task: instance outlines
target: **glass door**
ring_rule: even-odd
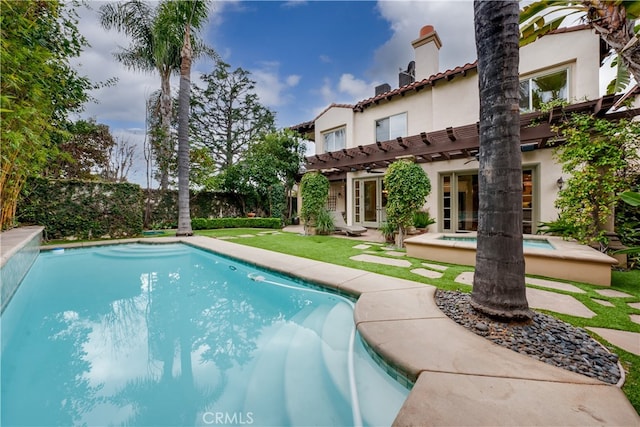
[[[354,222],[367,227],[378,228],[386,218],[385,212],[386,202],[386,195],[382,178],[372,178],[370,179],[362,179],[354,180]]]

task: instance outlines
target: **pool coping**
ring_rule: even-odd
[[[372,350],[415,384],[392,425],[399,426],[454,425],[622,425],[640,425],[640,417],[619,387],[552,366],[504,348],[474,334],[450,319],[436,306],[434,299],[436,288],[425,284],[247,246],[228,241],[201,236],[165,237],[65,244],[58,247],[70,248],[129,243],[183,243],[324,286],[356,297],[354,321],[359,332]]]

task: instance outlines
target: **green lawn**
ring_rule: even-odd
[[[283,233],[256,235],[265,230],[248,229],[198,230],[195,234],[212,237],[236,237],[232,242],[307,258],[433,285],[443,289],[470,292],[471,287],[453,281],[462,272],[474,270],[470,267],[431,262],[449,267],[441,279],[430,279],[419,276],[409,271],[414,268],[424,268],[423,264],[424,260],[406,257],[401,258],[411,262],[411,268],[395,267],[350,260],[352,256],[364,253],[362,249],[353,249],[356,244],[366,243],[358,240],[324,236],[304,236],[294,233]],[[575,282],[570,282],[587,293],[578,294],[545,288],[538,288],[548,291],[569,294],[581,302],[597,315],[589,319],[552,312],[544,311],[577,327],[602,327],[636,332],[640,332],[640,325],[631,321],[629,314],[640,314],[640,310],[629,307],[628,302],[640,302],[640,269],[626,272],[616,271],[612,273],[612,289],[619,290],[633,296],[632,298],[605,297],[595,292],[603,287]],[[629,353],[591,334],[614,352],[619,355],[621,363],[627,373],[623,390],[637,411],[640,412],[640,356]],[[397,258],[385,255],[382,246],[373,245],[366,251],[374,251],[377,256]],[[595,299],[609,301],[615,307],[607,307],[592,300]],[[245,238],[236,236],[252,234],[255,237]]]

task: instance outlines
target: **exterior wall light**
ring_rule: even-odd
[[[558,188],[560,191],[563,187],[564,183],[563,177],[560,177],[556,182]]]

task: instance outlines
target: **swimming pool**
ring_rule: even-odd
[[[390,425],[409,392],[371,359],[354,329],[352,303],[343,297],[311,288],[284,277],[181,244],[149,245],[133,244],[41,254],[2,315],[2,425],[11,425],[345,425]]]
[[[547,239],[541,238],[534,239],[532,238],[523,238],[523,248],[528,249],[534,248],[536,249],[555,250],[555,248]],[[447,241],[470,243],[477,245],[477,237],[469,237],[451,236],[445,235],[441,237],[441,239]]]

